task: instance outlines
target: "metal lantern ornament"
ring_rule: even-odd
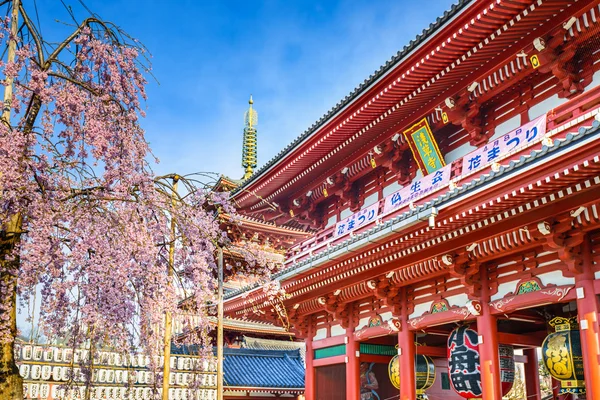
[[[586,392],[584,378],[584,370],[581,345],[580,340],[580,333],[578,329],[576,317],[571,318],[555,317],[548,324],[556,330],[546,337],[542,345],[542,355],[544,364],[551,376],[561,382],[560,394],[582,394]]]
[[[451,383],[454,390],[461,396],[465,398],[482,398],[481,370],[479,347],[479,340],[477,332],[468,328],[468,326],[461,326],[453,331],[449,337],[447,350],[448,354],[448,370]],[[514,351],[513,346],[503,345],[499,345],[499,360],[502,395],[506,395],[511,389],[513,385],[515,376]]]
[[[428,399],[424,391],[431,387],[435,381],[435,365],[433,361],[430,357],[423,355],[415,355],[416,388],[417,399]],[[396,354],[388,364],[388,373],[390,381],[395,388],[400,389],[400,376],[399,359]]]

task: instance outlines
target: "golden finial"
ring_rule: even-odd
[[[243,179],[249,178],[252,174],[257,165],[257,132],[254,126],[258,124],[258,114],[253,108],[253,102],[252,95],[250,95],[249,103],[249,107],[244,116],[245,128],[244,126],[243,141],[242,164],[245,170]]]

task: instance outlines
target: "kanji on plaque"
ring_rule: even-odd
[[[515,130],[510,132],[463,157],[462,172],[463,175],[486,166],[494,162],[498,159],[515,150],[526,146],[535,140],[541,139],[546,134],[546,113],[532,121]]]
[[[451,173],[451,166],[448,165],[418,180],[413,181],[412,183],[393,193],[387,196],[386,196],[383,210],[384,214],[406,206],[410,203],[439,189],[444,186],[449,184]]]
[[[420,121],[405,131],[403,133],[410,147],[416,162],[425,176],[445,166],[445,163],[437,145],[436,141],[426,119],[425,118]]]
[[[376,203],[368,207],[357,212],[343,220],[337,223],[335,229],[335,236],[342,236],[353,231],[362,227],[374,221],[378,215],[379,207],[379,202]]]

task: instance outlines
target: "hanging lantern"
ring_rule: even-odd
[[[426,399],[427,397],[424,391],[431,387],[435,381],[435,365],[433,361],[430,357],[423,355],[415,355],[416,385],[416,389],[417,399]],[[388,364],[388,372],[390,380],[393,386],[398,389],[400,388],[400,376],[399,359],[396,354]]]
[[[455,391],[461,396],[465,398],[480,398],[482,395],[481,372],[480,357],[478,345],[479,340],[477,332],[468,328],[468,326],[462,326],[454,330],[451,334],[448,340],[448,368],[450,380]],[[503,396],[509,393],[513,385],[515,373],[514,354],[514,350],[512,346],[506,345],[499,345],[499,359],[501,387]]]
[[[500,369],[500,377],[502,393],[503,396],[507,395],[513,387],[515,376],[514,347],[507,345],[499,345]]]
[[[554,333],[550,333],[545,339],[542,345],[542,355],[544,364],[549,372],[553,377],[561,382],[560,394],[581,394],[585,393],[584,370],[581,345],[580,340],[580,333],[577,326],[577,318],[554,317],[548,324],[556,329]]]
[[[452,331],[449,337],[447,346],[448,362],[448,371],[452,387],[461,397],[468,398],[482,398],[480,355],[478,348],[478,333],[465,326],[461,326]]]

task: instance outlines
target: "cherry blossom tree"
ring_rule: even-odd
[[[220,213],[228,213],[235,221],[235,210],[228,202],[226,194],[214,193],[196,181],[175,175],[155,177],[148,161],[152,156],[140,124],[143,115],[147,67],[144,48],[115,25],[92,16],[72,26],[72,33],[59,43],[46,42],[18,0],[0,2],[10,17],[0,22],[0,39],[5,52],[0,64],[5,92],[0,137],[0,395],[3,399],[22,399],[22,382],[14,361],[14,342],[17,335],[16,318],[18,302],[26,303],[35,295],[41,296],[40,324],[46,337],[66,337],[74,348],[83,343],[105,344],[123,352],[137,346],[152,355],[161,350],[165,316],[176,314],[180,298],[191,295],[199,318],[194,318],[202,333],[208,325],[206,305],[215,299],[215,250],[229,244],[219,218]],[[178,191],[173,186],[184,182]]]

